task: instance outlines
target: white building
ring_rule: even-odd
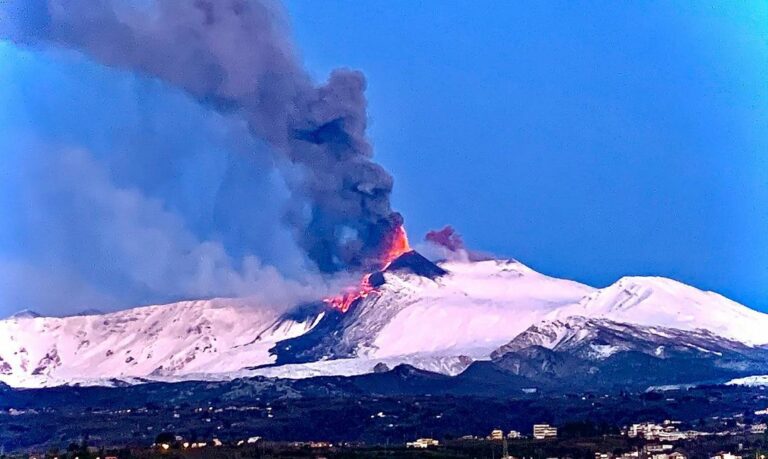
[[[727,452],[721,452],[716,455],[711,457],[710,459],[742,459],[742,456],[731,454],[733,453]]]
[[[517,439],[522,438],[522,436],[520,432],[515,430],[511,430],[507,435],[507,438],[510,439]]]
[[[648,440],[675,441],[685,439],[689,437],[688,433],[679,431],[678,427],[681,423],[678,421],[665,420],[662,424],[658,424],[650,422],[633,424],[627,428],[627,435],[631,438],[639,437]]]
[[[643,447],[643,450],[648,453],[657,453],[662,452],[669,451],[673,450],[674,446],[670,444],[648,444]]]
[[[490,441],[491,440],[497,440],[499,441],[503,440],[504,435],[502,430],[500,429],[493,429],[489,436]]]
[[[412,448],[425,449],[431,446],[435,447],[439,445],[439,441],[431,438],[420,438],[413,442],[407,442],[406,445],[407,448]]]
[[[550,424],[535,424],[533,427],[533,437],[536,439],[546,439],[557,438],[557,428],[549,425]]]

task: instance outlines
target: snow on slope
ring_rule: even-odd
[[[501,357],[507,353],[520,351],[535,346],[568,353],[585,359],[600,360],[620,352],[629,351],[641,352],[665,359],[668,355],[683,352],[693,352],[719,356],[738,354],[749,354],[756,358],[765,358],[766,350],[750,346],[738,341],[728,339],[706,330],[683,330],[658,326],[642,326],[637,324],[621,323],[608,319],[573,316],[563,320],[546,320],[533,325],[493,353],[492,358]]]
[[[84,379],[176,376],[196,372],[226,372],[238,370],[246,366],[272,363],[274,359],[268,351],[277,341],[302,334],[315,325],[322,316],[310,317],[305,322],[279,321],[281,312],[250,304],[245,300],[219,300],[189,301],[165,305],[142,307],[109,314],[66,317],[13,318],[0,321],[0,381],[19,387],[53,385]]]
[[[279,341],[304,335],[322,320],[322,312],[287,320],[280,312],[241,300],[194,301],[132,309],[111,314],[52,318],[15,317],[0,322],[0,380],[12,386],[35,386],[118,379],[137,382],[141,378],[166,380],[187,379],[216,379],[257,374],[284,377],[303,377],[321,374],[355,374],[369,372],[380,361],[392,367],[401,362],[453,375],[473,360],[490,358],[490,353],[541,320],[580,316],[609,319],[619,322],[692,330],[704,329],[729,338],[752,343],[768,343],[768,315],[757,312],[722,297],[664,278],[627,277],[604,289],[595,289],[589,286],[540,274],[516,261],[492,260],[471,263],[447,262],[440,265],[449,273],[434,280],[405,272],[384,272],[385,284],[347,313],[336,346],[349,350],[335,355],[354,357],[328,361],[329,353],[318,353],[313,362],[253,369],[276,361],[269,351]]]
[[[757,375],[734,379],[727,382],[726,385],[733,385],[753,387],[757,387],[764,386],[768,387],[768,375]]]
[[[540,274],[518,262],[507,260],[490,260],[472,263],[449,262],[440,265],[450,273],[433,281],[397,273],[385,274],[386,281],[380,297],[372,299],[367,309],[371,311],[397,309],[379,329],[371,345],[364,353],[367,357],[382,358],[416,353],[469,354],[487,354],[551,312],[578,301],[595,289],[585,285]],[[397,306],[391,305],[390,297],[395,297]],[[361,317],[362,324],[367,317]]]
[[[548,318],[563,318],[571,316],[580,316],[606,318],[622,322],[651,326],[655,325],[686,330],[705,329],[722,336],[751,344],[768,344],[768,315],[751,309],[713,292],[703,291],[671,279],[659,277],[625,277],[610,286],[593,292],[576,304],[553,312]]]

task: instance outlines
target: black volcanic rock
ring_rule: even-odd
[[[366,339],[372,338],[376,331],[366,330],[365,336],[348,334],[349,329],[355,327],[360,317],[360,308],[381,307],[381,304],[370,306],[377,296],[373,294],[366,298],[359,298],[353,301],[348,311],[342,313],[321,302],[304,305],[286,314],[283,319],[304,321],[303,317],[316,315],[323,310],[327,312],[313,329],[302,335],[279,342],[269,351],[276,356],[276,365],[290,363],[302,363],[320,360],[354,357],[359,345],[364,344]],[[435,279],[448,273],[415,251],[411,251],[403,254],[392,262],[384,271],[388,273],[406,273],[429,279]],[[386,283],[384,273],[380,271],[372,274],[368,280],[371,286],[378,288]],[[387,320],[382,320],[374,325],[383,326]]]
[[[385,272],[406,272],[431,279],[435,279],[448,273],[446,271],[414,250],[403,254],[392,262],[386,269]]]
[[[379,287],[385,283],[384,273],[408,273],[433,280],[446,274],[446,271],[414,250],[412,250],[403,254],[390,263],[385,270],[372,273],[369,279],[370,284],[375,287]]]
[[[375,373],[383,373],[389,371],[390,371],[390,369],[387,364],[383,362],[379,362],[374,366],[373,371]]]

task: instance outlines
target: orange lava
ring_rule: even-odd
[[[406,233],[402,225],[397,227],[391,238],[389,246],[382,259],[382,269],[386,269],[392,262],[404,253],[411,251]]]
[[[371,272],[362,277],[359,285],[345,290],[342,294],[324,299],[323,301],[330,306],[344,313],[348,311],[352,304],[359,299],[367,297],[371,293],[376,292],[376,288],[370,284],[370,280]],[[380,266],[379,270],[384,270],[395,260],[404,253],[411,251],[406,233],[402,225],[396,228],[391,237],[386,250],[381,257]]]

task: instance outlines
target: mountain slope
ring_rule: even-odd
[[[0,334],[4,339],[0,352],[0,380],[15,386],[36,386],[86,378],[158,377],[198,372],[223,372],[237,370],[247,365],[271,363],[274,359],[268,351],[276,342],[306,332],[322,317],[322,312],[295,320],[281,320],[281,312],[250,304],[246,300],[227,300],[219,299],[143,307],[102,315],[75,316],[63,318],[16,318],[0,321]]]
[[[594,291],[572,306],[558,310],[548,317],[553,319],[574,316],[601,317],[619,321],[652,326],[657,325],[686,330],[705,329],[722,336],[754,344],[768,343],[768,315],[751,309],[713,292],[703,291],[671,279],[656,277],[625,277],[610,286]]]
[[[381,362],[391,369],[403,362],[422,369],[455,375],[474,362],[530,347],[529,355],[519,355],[521,363],[535,369],[545,364],[553,368],[562,368],[553,352],[588,361],[594,356],[609,358],[625,350],[656,358],[653,352],[680,351],[673,342],[657,345],[658,333],[667,333],[673,341],[707,349],[714,342],[722,347],[711,352],[737,351],[735,359],[749,360],[733,342],[768,343],[768,316],[716,295],[663,278],[625,278],[603,290],[543,275],[514,260],[433,263],[411,251],[393,262],[387,270],[369,277],[376,291],[355,302],[345,314],[320,302],[303,305],[287,313],[244,300],[226,299],[188,302],[137,308],[110,314],[52,318],[16,317],[0,321],[0,336],[8,337],[0,344],[0,380],[14,386],[37,386],[111,379],[215,379],[259,375],[294,378],[323,375],[351,375],[369,373]],[[581,333],[596,333],[588,347],[568,348],[587,341],[568,334],[578,327]],[[579,327],[565,319],[575,316],[610,320]],[[528,329],[543,320],[553,321],[544,331]],[[677,329],[663,331],[628,324]]]
[[[572,317],[564,320],[544,321],[532,326],[508,343],[492,353],[492,365],[515,375],[528,378],[545,387],[602,388],[614,387],[643,388],[652,385],[694,383],[718,380],[722,382],[738,376],[763,372],[768,369],[768,349],[749,345],[724,338],[704,330],[690,331],[659,327],[650,327],[616,322],[611,320],[580,317]]]
[[[405,254],[384,272],[373,275],[379,291],[355,303],[346,314],[329,315],[310,333],[279,344],[275,351],[278,355],[278,363],[296,363],[330,359],[357,357],[380,359],[417,354],[429,354],[435,356],[452,356],[467,355],[484,358],[494,349],[525,329],[528,325],[563,306],[575,303],[594,290],[588,286],[542,275],[515,261],[492,260],[474,263],[445,263],[439,268],[422,257]]]

